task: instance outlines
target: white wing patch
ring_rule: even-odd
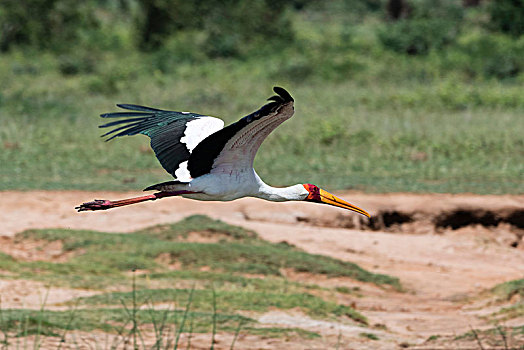
[[[210,135],[220,130],[224,127],[224,123],[221,119],[205,116],[207,117],[199,117],[189,122],[185,125],[185,131],[183,137],[181,137],[179,142],[185,144],[190,154],[196,146],[203,140]],[[174,173],[177,180],[183,182],[190,182],[192,178],[188,169],[188,162],[187,160],[179,164]]]
[[[187,167],[189,161],[185,161],[179,164],[179,166],[175,172],[175,176],[178,181],[185,182],[190,182],[192,179]]]
[[[204,139],[224,127],[224,122],[220,119],[212,117],[200,117],[187,123],[184,135],[180,140],[180,142],[186,144],[187,149],[191,153],[196,146]],[[187,170],[187,161],[186,164],[186,172]]]

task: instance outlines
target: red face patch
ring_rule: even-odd
[[[307,200],[317,202],[321,202],[320,191],[320,190],[316,185],[310,184],[303,184],[304,188],[309,192],[309,194],[306,199]]]

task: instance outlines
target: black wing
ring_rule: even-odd
[[[142,106],[126,104],[120,104],[116,106],[135,112],[119,112],[102,114],[101,118],[124,118],[119,120],[98,126],[101,128],[116,127],[101,136],[110,136],[106,142],[116,137],[143,134],[150,137],[152,147],[156,156],[165,170],[182,182],[191,180],[185,164],[196,145],[202,140],[211,134],[223,128],[224,123],[221,119],[188,112],[179,112],[163,110]]]
[[[193,151],[189,159],[187,168],[193,178],[212,172],[227,171],[243,168],[252,168],[255,155],[263,140],[278,126],[293,115],[294,111],[293,105],[294,101],[290,94],[284,89],[280,87],[274,87],[275,96],[268,98],[271,102],[265,105],[258,110],[244,117],[238,121],[212,134],[199,143]]]

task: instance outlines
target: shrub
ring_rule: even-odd
[[[94,16],[94,12],[89,2],[77,2],[73,0],[27,0],[23,1],[13,0],[3,0],[0,4],[0,27],[1,31],[0,44],[0,51],[6,51],[14,45],[27,45],[39,48],[62,50],[67,49],[71,43],[76,42],[83,30],[90,30],[98,28],[98,23]]]
[[[524,38],[517,40],[502,34],[489,34],[476,32],[465,36],[459,39],[456,46],[449,56],[449,61],[452,65],[457,66],[461,69],[468,72],[473,76],[483,76],[489,78],[495,78],[502,79],[514,77],[524,71]]]
[[[206,21],[204,27],[209,36],[205,47],[210,57],[244,56],[256,50],[263,49],[268,46],[275,48],[292,41],[293,37],[290,20],[287,15],[285,2],[273,2],[265,0],[258,0],[254,1],[231,1],[231,6],[217,6],[210,14]]]
[[[96,68],[96,54],[89,52],[81,52],[77,51],[63,54],[58,57],[59,67],[59,71],[64,75],[74,75],[82,73],[93,73]]]
[[[152,0],[140,0],[143,8],[138,19],[138,33],[139,45],[142,49],[149,50],[158,49],[166,42],[168,38],[182,31],[202,31],[207,38],[201,49],[211,57],[227,57],[242,56],[262,46],[273,46],[288,42],[293,38],[291,24],[286,10],[287,6],[287,1],[278,2],[267,0],[257,0],[253,1],[241,0],[232,0],[224,1],[218,0],[189,2],[185,1]]]
[[[397,52],[413,55],[427,54],[432,49],[441,49],[445,46],[455,41],[458,33],[463,16],[463,11],[459,4],[455,1],[445,0],[432,1],[428,0],[420,0],[410,2],[410,7],[409,16],[389,23],[382,27],[378,32],[378,37],[384,47]]]
[[[163,73],[170,73],[175,71],[178,64],[182,62],[202,62],[207,58],[203,47],[205,46],[206,36],[202,31],[186,30],[188,31],[182,31],[168,38],[161,47],[150,54],[150,63],[151,67]]]
[[[505,33],[518,37],[524,34],[524,0],[497,0],[495,1],[490,1],[488,5],[488,11],[490,15],[490,21],[495,28]]]

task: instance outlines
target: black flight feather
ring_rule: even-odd
[[[238,132],[252,122],[277,111],[283,104],[295,101],[285,89],[274,86],[273,91],[277,94],[269,98],[269,102],[256,111],[246,116],[225,128],[218,131],[201,141],[194,149],[192,153],[187,149],[186,145],[179,142],[185,132],[185,125],[190,121],[203,116],[198,114],[170,111],[132,104],[116,104],[121,108],[137,112],[118,112],[101,114],[102,118],[121,118],[123,119],[100,125],[101,128],[116,127],[102,136],[108,136],[114,133],[107,141],[119,136],[134,135],[141,133],[151,138],[151,146],[164,169],[176,177],[175,172],[181,163],[187,160],[189,173],[194,178],[209,173],[216,158],[220,153],[227,142]]]
[[[176,177],[175,172],[181,163],[189,159],[190,153],[185,144],[179,142],[185,132],[187,123],[197,118],[206,116],[193,113],[184,113],[164,110],[143,106],[128,104],[117,104],[118,107],[138,112],[122,112],[106,113],[101,115],[102,118],[122,118],[99,126],[101,128],[114,128],[101,136],[112,136],[105,140],[109,141],[117,137],[141,134],[148,136],[151,140],[150,144],[154,151],[156,156],[166,171]]]
[[[163,110],[145,106],[130,104],[117,104],[118,107],[125,109],[138,111],[153,112],[163,111]]]
[[[273,91],[279,95],[272,96],[268,99],[270,102],[263,106],[258,110],[244,117],[238,121],[218,131],[201,141],[194,149],[189,158],[187,167],[192,177],[195,178],[206,174],[211,171],[214,162],[230,139],[241,130],[253,121],[257,120],[277,111],[283,104],[294,101],[290,94],[284,89],[280,87],[273,87]]]
[[[147,116],[151,115],[151,112],[116,112],[114,113],[109,113],[101,114],[100,117],[105,118],[111,118],[130,117],[143,116]]]
[[[134,122],[137,121],[142,121],[146,118],[141,117],[139,118],[133,118],[123,119],[108,123],[103,125],[104,126],[99,126],[99,128],[104,127],[109,127],[121,124]],[[116,131],[114,130],[109,133]]]
[[[285,89],[281,87],[275,86],[273,89],[273,91],[283,98],[284,102],[294,102],[294,100],[290,94]]]

